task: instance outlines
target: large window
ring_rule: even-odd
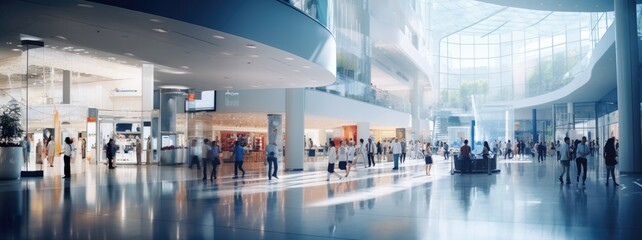
[[[530,28],[520,30],[504,31],[498,30],[485,35],[480,35],[463,31],[444,37],[440,43],[440,67],[439,71],[440,83],[440,99],[439,104],[443,107],[468,109],[473,95],[478,104],[495,101],[512,100],[537,96],[550,92],[567,84],[585,70],[590,51],[612,23],[612,13],[575,13],[573,20],[548,29],[544,26],[535,25]]]

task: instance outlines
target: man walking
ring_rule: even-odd
[[[268,176],[270,181],[272,177],[278,179],[277,175],[278,165],[278,157],[277,159],[278,153],[278,148],[276,144],[275,145],[274,140],[271,142],[266,147],[266,154],[267,158],[266,159],[268,166]],[[274,170],[272,171],[273,166],[274,166]]]
[[[584,173],[583,171],[582,181],[583,179],[582,185],[585,185],[585,182],[587,174],[587,160],[586,156],[590,154],[590,149],[587,144],[587,139],[584,135],[584,137],[582,137],[582,142],[578,145],[576,150],[577,156],[576,160],[577,172],[578,172],[577,177],[577,181],[579,184],[580,174],[583,168]]]
[[[208,162],[211,162],[212,153],[211,150],[212,150],[210,144],[209,139],[205,138],[203,142],[201,152],[201,156],[203,168],[203,175],[202,180],[207,180],[207,170]]]
[[[375,166],[374,155],[375,146],[374,145],[371,138],[368,138],[368,142],[366,148],[368,163],[368,167],[373,167]]]
[[[559,178],[560,183],[562,184],[564,183],[563,178],[565,173],[566,175],[566,184],[570,184],[569,168],[570,164],[570,157],[571,153],[570,148],[570,141],[569,137],[565,137],[564,140],[564,144],[562,144],[559,148],[560,157],[560,161],[562,168],[562,173]]]
[[[399,160],[400,155],[402,151],[401,148],[401,144],[400,144],[398,139],[394,139],[394,141],[391,146],[392,150],[394,163],[393,164],[393,170],[398,170]]]

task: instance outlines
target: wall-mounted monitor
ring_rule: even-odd
[[[202,91],[200,95],[200,99],[195,99],[191,101],[190,102],[187,98],[186,101],[186,106],[185,108],[187,112],[208,111],[216,111],[216,91],[212,90],[210,91]]]

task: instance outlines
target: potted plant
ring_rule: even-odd
[[[18,102],[14,100],[10,100],[7,104],[0,107],[0,179],[19,179],[24,157],[23,149],[21,144],[21,140],[24,132],[20,122],[21,116],[21,108]]]

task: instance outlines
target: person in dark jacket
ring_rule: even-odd
[[[111,139],[109,139],[109,141],[106,147],[106,156],[108,160],[108,167],[109,169],[113,169],[115,168],[113,165],[113,161],[116,155],[117,147],[115,146],[115,142],[113,138]]]
[[[607,141],[604,147],[603,155],[605,160],[605,162],[607,169],[607,175],[606,184],[608,187],[609,181],[609,176],[613,176],[613,182],[616,187],[620,185],[616,182],[614,171],[615,169],[615,165],[618,163],[616,159],[617,155],[617,153],[615,143],[615,139],[616,138],[612,137],[607,140]]]

